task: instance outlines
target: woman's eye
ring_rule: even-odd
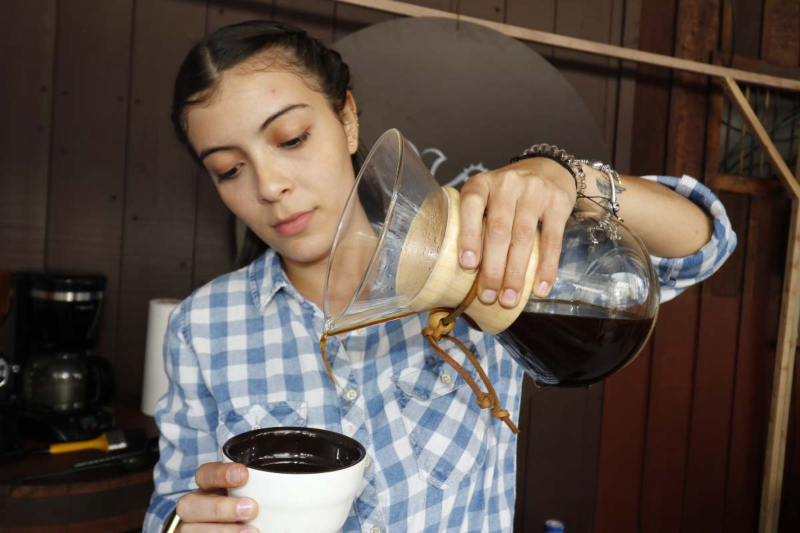
[[[290,149],[297,148],[303,144],[307,140],[310,135],[310,131],[307,130],[300,136],[285,142],[279,144],[279,147],[284,148],[288,148]]]
[[[236,176],[242,164],[238,164],[226,172],[221,174],[217,174],[218,183],[232,178]]]

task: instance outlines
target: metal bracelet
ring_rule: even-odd
[[[163,530],[164,533],[175,533],[175,532],[182,521],[175,509],[172,514],[168,518],[164,525]]]
[[[557,158],[565,166],[572,170],[573,174],[576,179],[576,193],[577,191],[576,206],[578,198],[585,196],[586,184],[586,175],[579,161],[572,155],[554,145],[544,143],[540,144],[536,144],[528,148],[523,152],[521,157],[528,157],[540,155],[551,158]]]
[[[609,182],[609,187],[611,194],[610,198],[600,197],[607,202],[608,206],[603,206],[598,202],[594,202],[610,211],[613,216],[622,220],[618,213],[620,208],[618,201],[618,196],[625,190],[622,186],[622,182],[618,173],[609,165],[597,160],[582,159],[575,162],[579,164],[584,164],[594,169],[599,171],[607,177]]]

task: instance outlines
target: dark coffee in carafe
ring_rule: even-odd
[[[642,348],[653,325],[654,318],[631,317],[621,313],[609,314],[607,310],[595,309],[587,305],[564,304],[561,308],[562,314],[534,312],[523,312],[510,327],[499,335],[500,340],[521,365],[535,376],[541,376],[543,384],[571,387],[585,386],[602,380],[632,360]]]

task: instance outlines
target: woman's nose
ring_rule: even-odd
[[[258,196],[260,201],[268,203],[274,203],[280,201],[283,196],[291,190],[293,185],[292,181],[287,174],[273,168],[268,171],[265,169],[259,169],[257,180]]]

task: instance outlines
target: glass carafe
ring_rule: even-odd
[[[475,283],[479,269],[465,270],[458,265],[457,237],[460,224],[460,195],[454,188],[441,188],[398,130],[388,130],[375,144],[361,169],[340,219],[327,267],[324,290],[325,337],[416,313],[451,310],[463,303]],[[649,338],[657,315],[660,289],[650,257],[642,241],[619,220],[604,213],[574,211],[567,222],[557,277],[548,297],[536,298],[531,291],[539,255],[537,237],[519,304],[514,309],[505,309],[497,302],[488,306],[473,298],[461,315],[473,327],[496,336],[520,365],[539,384],[562,386],[583,386],[598,382],[634,359]]]

